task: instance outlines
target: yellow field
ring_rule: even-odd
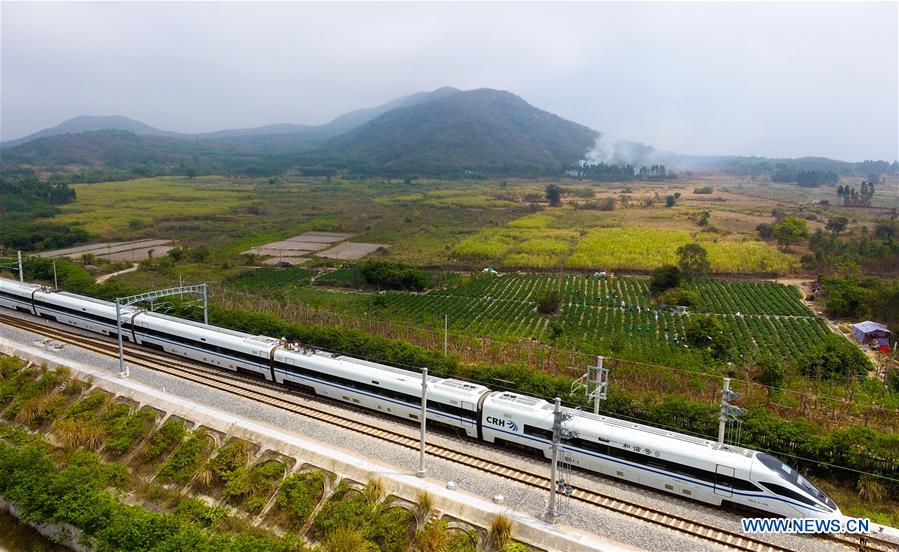
[[[187,219],[226,214],[252,197],[252,184],[243,184],[221,177],[198,177],[192,180],[182,177],[166,177],[164,178],[140,179],[121,182],[112,182],[71,185],[77,195],[77,201],[61,207],[62,213],[53,220],[68,223],[81,223],[89,233],[108,238],[122,235],[133,221],[139,220],[142,225],[150,225],[159,220]]]
[[[640,228],[599,228],[591,230],[578,244],[573,254],[568,258],[566,265],[571,268],[650,269],[665,264],[677,264],[676,248],[695,241],[688,231]],[[713,271],[746,273],[755,272],[787,272],[798,267],[796,259],[765,243],[751,240],[735,241],[712,238],[700,233],[698,241],[708,252]]]

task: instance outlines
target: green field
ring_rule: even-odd
[[[76,184],[71,187],[76,191],[77,202],[61,207],[62,213],[55,220],[66,223],[80,222],[88,232],[100,236],[120,236],[129,231],[133,231],[161,220],[193,220],[226,215],[253,199],[253,186],[248,183],[239,183],[227,177],[198,177],[192,180],[185,177],[165,177],[93,184]]]
[[[77,201],[63,206],[53,221],[80,224],[99,241],[113,239],[170,238],[191,246],[208,246],[216,263],[234,264],[244,262],[237,256],[244,250],[310,230],[348,232],[357,241],[391,244],[389,256],[415,264],[450,266],[467,269],[483,266],[526,269],[562,267],[607,270],[646,270],[673,260],[676,247],[695,240],[708,249],[714,270],[724,272],[792,272],[797,266],[798,255],[781,253],[773,245],[754,240],[752,227],[742,221],[748,217],[759,217],[770,208],[758,199],[730,194],[727,198],[690,195],[690,184],[636,185],[622,189],[614,185],[568,184],[571,193],[563,206],[550,208],[534,202],[541,200],[546,182],[434,181],[348,181],[319,178],[283,177],[274,182],[263,179],[211,176],[194,178],[166,177],[74,185]],[[579,208],[578,203],[606,198],[619,202],[613,212]],[[678,188],[685,194],[680,204],[670,209],[652,198]],[[713,227],[701,229],[692,221],[698,209],[711,208]]]
[[[328,285],[354,285],[352,271],[339,271],[321,276],[310,286],[310,272],[305,269],[263,269],[244,273],[223,281],[226,286],[312,308],[389,321],[418,328],[442,329],[447,315],[450,329],[456,334],[516,341],[534,340],[566,349],[675,366],[700,366],[713,362],[704,351],[685,344],[684,325],[693,313],[709,313],[719,318],[733,337],[733,361],[748,365],[761,356],[800,357],[830,331],[804,304],[796,288],[780,284],[731,281],[709,281],[693,285],[702,302],[687,315],[654,305],[648,290],[648,281],[634,278],[599,278],[571,274],[560,277],[532,274],[474,275],[454,279],[447,286],[424,293],[390,292],[376,294],[327,290]],[[543,315],[536,312],[537,299],[547,288],[561,286],[563,307],[558,315]]]
[[[536,313],[537,298],[546,288],[558,284],[554,277],[510,274],[501,276],[478,276],[452,287],[423,294],[392,292],[385,295],[384,315],[417,325],[440,327],[446,314],[453,329],[469,334],[539,339],[579,350],[638,356],[642,359],[668,364],[672,357],[692,356],[696,353],[684,343],[684,324],[688,316],[655,307],[651,302],[646,281],[634,279],[598,279],[569,275],[562,279],[563,309],[556,318]],[[762,354],[798,356],[829,332],[824,322],[816,317],[803,305],[795,288],[776,284],[710,282],[696,285],[704,306],[698,310],[719,316],[734,337],[739,358],[747,362]],[[558,320],[560,335],[553,336],[550,320]]]

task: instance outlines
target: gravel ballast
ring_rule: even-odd
[[[358,455],[362,451],[372,460],[395,467],[398,471],[413,472],[417,466],[418,452],[219,391],[145,368],[131,365],[131,378],[186,400],[193,401],[304,436]],[[720,546],[629,517],[571,500],[563,502],[565,509],[560,522],[616,541],[649,550],[683,551],[725,550]],[[740,515],[606,478],[573,471],[570,475],[570,483],[653,508],[738,532]],[[547,493],[499,477],[436,458],[429,458],[427,462],[428,478],[440,481],[454,481],[459,489],[489,498],[501,494],[509,508],[540,517],[546,506]],[[549,475],[549,465],[547,461],[495,448],[487,444],[432,431],[428,436],[429,442],[472,453],[508,466]],[[300,398],[319,408],[376,424],[390,430],[417,437],[417,426],[323,402]],[[762,535],[756,537],[803,552],[846,551],[845,547],[821,538],[789,535]],[[67,344],[62,349],[48,348],[54,355],[114,373],[118,373],[118,361]],[[31,346],[41,345],[46,338],[0,324],[0,337]]]

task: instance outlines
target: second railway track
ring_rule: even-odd
[[[305,404],[296,399],[283,387],[211,368],[172,356],[147,351],[131,345],[125,345],[125,359],[132,364],[171,375],[264,404],[418,451],[419,440],[410,436]],[[573,486],[571,495],[573,499],[733,549],[754,552],[793,552],[790,548],[629,501],[580,486]],[[508,479],[527,486],[548,490],[550,485],[549,477],[517,468],[508,467],[494,461],[435,444],[427,444],[426,450],[429,455]],[[0,313],[0,323],[37,334],[109,357],[119,357],[117,344],[62,329]],[[835,534],[831,539],[854,549],[875,552],[896,552],[899,548],[894,543],[873,537],[860,538]]]

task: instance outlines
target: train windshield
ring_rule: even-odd
[[[824,493],[795,470],[778,459],[770,455],[763,453],[757,453],[758,460],[764,465],[776,473],[782,478],[797,486],[833,510],[837,508],[834,502]]]

